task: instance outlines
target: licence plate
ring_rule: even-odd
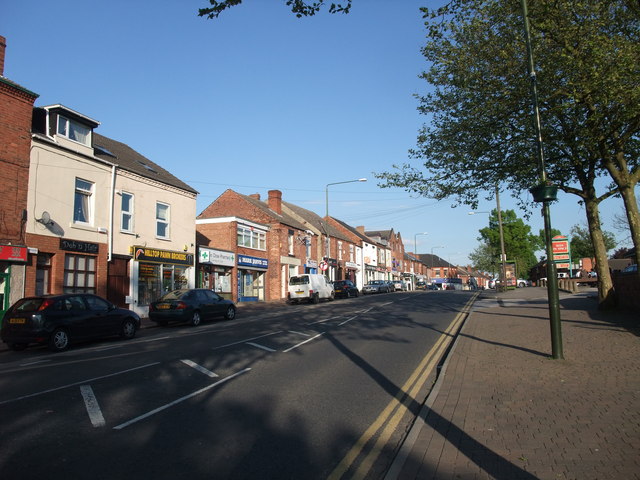
[[[297,294],[302,294],[305,292],[302,290],[298,290],[294,292]]]
[[[24,324],[26,323],[26,319],[24,318],[10,318],[9,321],[10,324]]]
[[[170,307],[170,305],[168,304],[159,304],[158,306],[157,304],[157,309],[169,309]]]

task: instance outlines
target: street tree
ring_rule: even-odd
[[[430,67],[421,75],[433,88],[420,97],[419,110],[430,119],[419,133],[417,147],[410,151],[410,157],[420,163],[394,165],[394,170],[377,174],[383,187],[400,187],[423,196],[439,199],[451,198],[475,208],[480,198],[492,199],[492,186],[499,185],[511,191],[523,208],[532,208],[527,190],[539,182],[540,172],[535,157],[534,141],[536,136],[531,116],[532,107],[520,2],[503,0],[452,0],[440,9],[423,9],[427,28],[427,44],[422,51]],[[577,196],[584,206],[598,267],[600,305],[612,304],[612,283],[607,266],[606,251],[599,213],[599,204],[614,195],[633,196],[628,187],[637,183],[640,118],[639,31],[640,6],[630,0],[547,1],[531,2],[530,16],[542,125],[547,178],[563,191]],[[614,180],[604,191],[596,192],[595,181],[608,172]],[[636,221],[639,213],[625,202],[628,215]],[[611,168],[617,168],[618,176],[611,175]]]
[[[574,225],[571,229],[570,244],[570,248],[572,259],[588,258],[593,259],[595,256],[595,251],[592,244],[589,233],[588,228],[580,225]],[[604,231],[603,233],[605,244],[607,251],[614,249],[616,245],[615,237],[612,233]]]
[[[491,273],[492,275],[496,276],[500,268],[500,249],[496,250],[489,244],[481,241],[477,247],[468,255],[475,269],[485,272]]]
[[[528,276],[529,270],[537,263],[535,252],[539,245],[539,238],[535,235],[531,233],[531,227],[524,222],[521,218],[518,218],[514,210],[501,211],[505,252],[506,260],[510,262],[515,262],[516,266],[516,271],[519,276]],[[493,209],[489,218],[489,225],[479,231],[480,237],[477,239],[488,246],[488,251],[492,253],[500,269],[500,262],[501,249],[500,240],[500,231],[497,210]]]

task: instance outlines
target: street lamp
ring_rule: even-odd
[[[336,182],[332,183],[328,183],[325,188],[326,205],[325,214],[325,222],[329,222],[329,186],[334,185],[350,183],[361,182],[365,182],[368,180],[365,178],[356,179],[347,181]],[[326,255],[327,261],[329,257],[329,235],[327,229],[325,225],[326,247],[325,251]]]

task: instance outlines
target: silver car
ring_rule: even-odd
[[[389,293],[392,287],[390,287],[389,283],[383,280],[375,280],[366,284],[362,289],[362,294],[385,293]]]

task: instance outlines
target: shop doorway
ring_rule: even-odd
[[[10,307],[9,303],[10,293],[10,266],[0,264],[0,321],[4,315],[5,311]]]
[[[239,302],[260,301],[265,301],[264,282],[265,272],[249,270],[240,270],[239,274],[238,297]]]

